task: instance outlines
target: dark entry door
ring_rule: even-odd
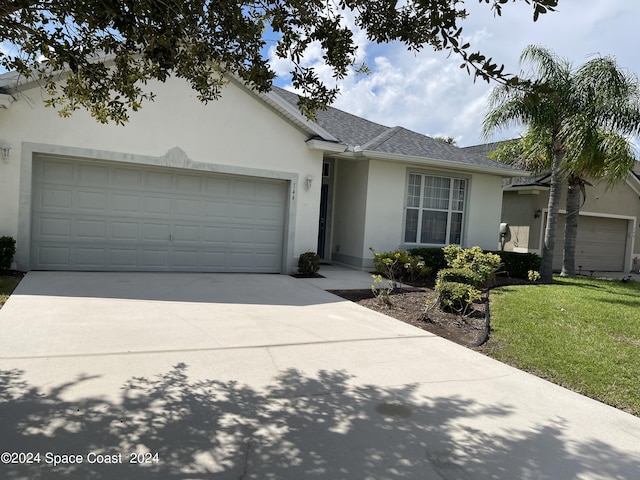
[[[321,190],[320,209],[319,222],[318,241],[317,252],[320,258],[324,258],[325,250],[326,236],[327,218],[328,196],[328,184],[323,184]]]

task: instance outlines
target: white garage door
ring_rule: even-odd
[[[80,161],[40,156],[33,161],[33,178],[31,267],[41,270],[156,271],[248,272],[276,273],[281,271],[287,190],[286,182],[264,179],[193,172],[166,168],[142,167],[88,160]]]
[[[625,271],[624,263],[627,241],[627,220],[601,217],[587,216],[581,215],[579,219],[576,246],[576,258],[575,267],[577,273],[581,265],[583,274],[589,271]],[[558,223],[558,235],[554,252],[554,269],[558,270],[562,269],[563,247],[564,215],[560,215]]]

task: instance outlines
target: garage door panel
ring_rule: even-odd
[[[66,218],[46,217],[44,218],[38,217],[34,223],[35,228],[33,234],[36,238],[43,239],[67,239],[72,233],[72,224],[71,220]]]
[[[167,192],[171,190],[173,186],[173,177],[171,173],[165,172],[148,172],[145,177],[144,185],[147,189],[160,191],[163,192]]]
[[[284,211],[280,206],[273,206],[263,205],[258,207],[257,217],[260,222],[276,222],[283,217]]]
[[[35,173],[40,173],[44,177],[61,184],[72,184],[74,179],[74,172],[73,165],[69,162],[48,161],[48,162],[41,164],[39,169],[37,169]]]
[[[101,268],[106,263],[107,249],[98,247],[96,248],[79,247],[75,249],[75,263],[78,267],[89,268]]]
[[[576,270],[589,271],[622,271],[626,269],[624,265],[627,241],[627,229],[628,221],[624,219],[601,217],[585,215],[579,217],[575,256],[576,260],[575,265]],[[553,268],[558,271],[562,268],[563,256],[563,243],[565,223],[565,216],[560,214],[557,227],[558,235],[554,249]]]
[[[118,214],[131,214],[140,215],[140,208],[141,198],[137,195],[131,195],[115,193],[110,194],[110,208],[113,213]]]
[[[171,199],[166,197],[155,196],[151,197],[144,197],[142,204],[143,205],[141,213],[149,215],[169,215],[171,212]]]
[[[177,174],[175,177],[175,184],[176,192],[180,193],[193,194],[197,194],[201,193],[202,187],[202,181],[200,176]]]
[[[204,243],[221,244],[226,245],[228,241],[228,234],[229,230],[228,227],[222,226],[205,226],[202,230],[202,239]]]
[[[225,221],[229,216],[229,206],[228,202],[216,201],[205,201],[203,208],[203,216],[208,218],[212,220],[221,220]]]
[[[165,242],[170,241],[171,229],[169,224],[157,223],[145,223],[142,227],[142,233],[141,240],[146,241],[154,241]]]
[[[88,192],[84,191],[78,191],[76,194],[75,210],[79,212],[87,211],[94,212],[106,212],[108,208],[108,195],[105,193]]]
[[[151,167],[132,167],[81,161],[38,158],[34,161],[34,182],[32,208],[32,269],[125,270],[169,270],[221,272],[228,271],[280,272],[287,194],[286,182],[257,179],[241,179],[215,174],[194,174]],[[51,178],[45,175],[46,171],[55,172]],[[69,184],[60,187],[60,178]]]
[[[144,185],[143,178],[143,172],[138,169],[117,167],[113,167],[112,172],[110,186],[119,187],[126,187],[133,188],[140,191]]]
[[[159,267],[166,268],[169,263],[169,253],[168,249],[157,249],[159,250],[147,249],[146,248],[141,250],[140,255],[140,267]]]
[[[109,184],[109,169],[105,166],[84,164],[78,167],[78,178],[80,184],[99,187],[104,187]]]
[[[255,240],[257,245],[262,246],[269,246],[274,247],[281,244],[282,240],[282,233],[280,230],[273,228],[274,229],[264,228],[257,228],[256,231]]]
[[[71,263],[71,248],[63,246],[46,246],[38,249],[36,253],[38,262],[44,267],[65,267]]]
[[[87,239],[104,240],[107,234],[107,222],[98,220],[90,220],[78,219],[76,223],[76,236],[81,239]]]
[[[137,241],[139,238],[139,224],[134,222],[112,221],[110,224],[110,235],[107,237],[113,240],[128,240]]]
[[[43,188],[35,197],[36,205],[44,209],[68,209],[72,207],[73,192],[68,190],[64,190],[49,188]]]
[[[109,253],[109,260],[107,264],[113,267],[118,268],[130,268],[137,265],[138,249],[136,248],[115,248],[111,247]]]

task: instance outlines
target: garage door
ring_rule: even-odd
[[[287,190],[286,182],[235,176],[199,173],[165,168],[151,168],[83,160],[38,157],[34,159],[33,172],[31,269],[48,270],[252,272],[281,272]]]
[[[576,258],[575,267],[577,272],[581,265],[583,273],[590,270],[609,271],[625,271],[624,263],[627,241],[627,227],[628,221],[623,219],[616,219],[581,215],[579,219],[576,247]],[[560,215],[558,223],[558,238],[554,252],[554,269],[558,270],[562,268],[564,220],[564,215]]]

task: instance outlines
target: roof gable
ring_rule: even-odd
[[[329,106],[327,109],[318,111],[315,123],[328,132],[340,142],[351,147],[352,151],[392,155],[402,157],[429,159],[466,165],[470,167],[491,169],[493,171],[504,171],[506,175],[511,176],[517,170],[507,165],[491,160],[481,153],[476,153],[435,139],[399,126],[389,127],[357,116]],[[274,86],[272,92],[278,95],[292,105],[297,106],[298,95]]]

